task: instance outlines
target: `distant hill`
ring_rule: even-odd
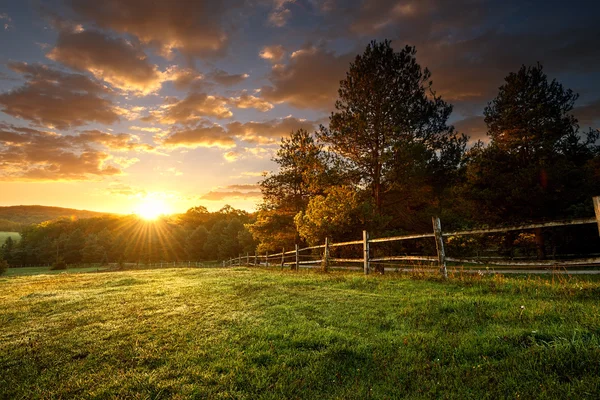
[[[63,217],[78,218],[76,219],[98,217],[112,214],[106,213],[83,210],[79,210],[67,208],[34,205],[28,206],[20,205],[18,206],[10,206],[4,207],[0,206],[0,231],[14,231],[18,232],[27,225],[34,224],[38,224],[42,222]]]

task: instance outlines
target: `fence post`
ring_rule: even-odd
[[[282,269],[284,267],[285,259],[285,248],[282,248],[281,266]]]
[[[249,259],[250,261],[249,254],[247,251],[246,258],[246,265],[249,266],[250,264],[250,262]]]
[[[367,231],[363,229],[363,250],[364,256],[363,254],[364,264],[364,273],[365,275],[369,274],[370,267],[369,254],[370,253],[369,248],[369,235]]]
[[[257,252],[255,250],[254,259],[254,266],[257,266],[258,262],[257,256]]]
[[[328,272],[329,266],[329,240],[327,236],[325,239],[324,255],[323,258],[322,269],[324,272]]]
[[[268,259],[269,255],[267,250],[265,257],[265,266],[267,267],[269,266]]]
[[[299,269],[299,248],[298,244],[295,244],[295,270],[298,271]]]
[[[440,219],[437,217],[432,217],[432,221],[436,243],[436,247],[438,255],[438,260],[440,268],[440,272],[441,272],[444,278],[447,278],[447,270],[446,265],[444,245]]]
[[[597,196],[593,198],[593,200],[596,218],[598,225],[599,235],[600,233],[600,196]]]
[[[225,265],[225,261],[222,261],[222,266],[224,269]]]

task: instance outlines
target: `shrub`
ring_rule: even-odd
[[[0,259],[0,275],[2,275],[8,270],[9,266],[8,262],[6,260],[2,259]]]
[[[63,261],[65,260],[58,260],[52,265],[51,270],[66,270],[67,268],[67,264]]]

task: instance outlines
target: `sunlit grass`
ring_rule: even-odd
[[[176,269],[0,278],[0,325],[0,398],[250,398],[461,398],[594,398],[600,389],[600,283],[580,278],[541,279],[457,276],[449,283],[428,275],[381,277],[342,273],[283,272],[242,269]]]

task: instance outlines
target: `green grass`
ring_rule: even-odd
[[[20,233],[16,232],[10,232],[0,231],[0,245],[4,244],[7,238],[11,236],[14,241],[19,241],[21,237]]]
[[[0,398],[117,398],[150,399],[170,398],[305,399],[488,398],[597,398],[600,386],[600,282],[576,278],[551,279],[457,276],[447,283],[431,277],[368,277],[347,273],[280,272],[239,268],[235,269],[178,269],[5,277],[0,278]]]
[[[19,267],[9,268],[6,272],[4,276],[11,277],[24,276],[28,276],[44,274],[56,275],[57,274],[70,274],[77,273],[96,272],[100,272],[104,271],[108,269],[107,267],[99,266],[71,267],[65,270],[51,270],[51,267],[47,266],[38,266],[34,267]]]

